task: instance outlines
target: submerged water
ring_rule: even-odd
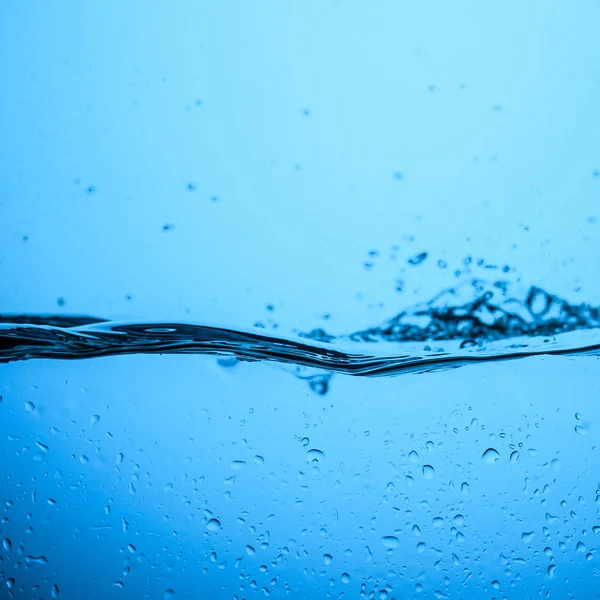
[[[76,597],[82,589],[90,599],[123,596],[139,598],[363,597],[382,600],[405,598],[592,598],[599,594],[600,466],[595,430],[597,418],[598,308],[569,303],[534,287],[520,300],[503,289],[496,296],[476,283],[467,287],[478,297],[463,304],[457,290],[448,290],[430,302],[409,309],[380,326],[341,337],[318,330],[296,336],[277,335],[257,328],[245,331],[187,323],[117,323],[89,317],[13,315],[4,317],[0,337],[2,412],[0,448],[4,461],[1,576],[14,597]],[[436,371],[474,363],[483,365],[417,377],[354,377]],[[123,387],[120,382],[133,376],[136,385]],[[105,356],[92,362],[66,360]]]

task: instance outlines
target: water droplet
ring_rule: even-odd
[[[26,411],[31,413],[32,412],[35,410],[35,404],[32,402],[28,401],[25,403],[25,407]]]
[[[349,583],[350,581],[350,577],[348,573],[343,573],[341,577],[341,581],[345,584]]]
[[[232,461],[231,466],[232,469],[239,470],[245,468],[247,464],[246,461],[240,460],[235,460],[237,461]]]
[[[134,545],[132,544],[128,544],[127,548],[131,554],[136,552],[136,549]]]
[[[213,518],[208,521],[206,527],[208,531],[212,532],[216,532],[220,530],[221,528],[221,524],[219,520]]]
[[[246,545],[245,548],[246,553],[250,556],[254,555],[255,553],[255,548],[249,545]]]
[[[58,598],[59,596],[59,589],[57,585],[55,584],[54,584],[51,589],[51,594],[52,598]]]
[[[323,452],[317,449],[311,449],[306,452],[306,461],[311,464],[319,464],[323,462],[325,457]]]
[[[12,544],[10,539],[8,538],[4,538],[3,541],[3,547],[5,551],[10,551],[12,547]]]
[[[419,593],[423,592],[423,585],[419,583],[417,583],[415,587],[417,593]]]
[[[461,492],[466,495],[467,494],[469,493],[469,485],[467,482],[463,482],[461,485]]]
[[[547,572],[549,577],[553,577],[556,569],[556,565],[552,564],[548,567]]]
[[[415,451],[413,450],[409,453],[408,458],[411,462],[416,463],[418,460],[418,453]]]
[[[575,432],[580,435],[585,435],[587,432],[585,426],[577,425],[574,429]]]
[[[519,457],[519,452],[517,451],[513,451],[510,455],[510,462],[514,463],[517,462],[517,461]]]
[[[492,448],[489,448],[483,453],[482,458],[486,464],[492,464],[496,462],[500,457],[500,455],[496,449]]]
[[[311,440],[307,437],[303,437],[301,440],[301,444],[303,447],[307,447],[309,445],[310,441]]]
[[[83,463],[84,465],[89,463],[89,458],[85,455],[81,455],[79,459],[82,465]]]
[[[325,566],[326,565],[330,565],[333,559],[333,557],[329,554],[324,554],[323,558]]]
[[[399,541],[397,537],[395,536],[386,536],[382,537],[382,542],[385,547],[390,548],[397,548],[399,545]]]
[[[530,543],[534,535],[534,532],[523,532],[521,536],[521,539],[526,543]]]
[[[176,595],[174,590],[170,589],[168,589],[164,592],[163,599],[166,600],[171,600]]]
[[[411,265],[415,266],[420,264],[427,258],[428,254],[427,252],[421,252],[409,258],[407,262]]]
[[[423,475],[425,479],[432,479],[434,476],[435,472],[434,468],[430,465],[424,465],[422,468]]]
[[[96,414],[90,418],[90,424],[93,425],[97,424],[99,422],[100,418],[100,416]]]

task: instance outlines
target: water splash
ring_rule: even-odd
[[[228,356],[241,361],[267,360],[358,376],[392,375],[408,372],[425,372],[458,367],[466,364],[519,358],[543,354],[600,354],[600,308],[584,304],[574,305],[537,287],[529,288],[522,299],[514,296],[504,282],[488,283],[474,279],[467,285],[445,290],[430,301],[405,310],[379,326],[344,335],[332,335],[321,329],[292,336],[277,335],[258,328],[245,330],[194,323],[134,322],[115,322],[87,316],[0,315],[0,362],[37,358],[56,359],[75,359],[135,353],[206,354]],[[314,391],[320,394],[328,392],[329,376],[304,374],[298,368],[295,374],[308,380]]]

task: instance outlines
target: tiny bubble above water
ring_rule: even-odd
[[[498,451],[494,448],[488,448],[482,455],[482,459],[488,464],[492,464],[496,462],[500,457],[500,455]]]
[[[207,523],[206,527],[208,531],[212,532],[216,532],[220,530],[221,528],[221,524],[219,520],[217,519],[210,519]]]
[[[427,252],[421,252],[409,258],[407,262],[412,266],[416,266],[422,263],[427,258],[428,254]]]

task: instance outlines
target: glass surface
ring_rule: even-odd
[[[598,205],[600,190],[600,4],[591,1],[484,4],[473,2],[133,2],[4,3],[0,8],[0,371],[0,597],[33,599],[178,598],[364,598],[379,600],[414,598],[598,598],[600,476],[597,435],[600,328]]]

